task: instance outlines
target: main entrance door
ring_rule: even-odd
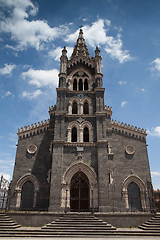
[[[70,196],[70,205],[71,211],[88,211],[89,209],[89,181],[87,177],[83,172],[79,171],[73,176],[71,181]]]

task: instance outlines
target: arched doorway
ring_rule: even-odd
[[[22,189],[21,200],[21,209],[30,210],[33,208],[34,198],[34,186],[32,182],[30,181],[26,181],[23,185]]]
[[[128,192],[128,199],[129,209],[132,211],[142,211],[141,198],[140,194],[140,190],[138,186],[135,182],[131,182],[128,186],[127,188]]]
[[[89,209],[89,181],[87,177],[82,171],[77,171],[79,172],[75,173],[71,180],[70,191],[70,207],[71,211],[88,211]]]

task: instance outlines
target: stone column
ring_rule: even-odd
[[[80,131],[79,138],[79,142],[83,142],[83,128],[79,128],[81,129],[78,131]]]
[[[67,129],[67,142],[71,142],[71,129]]]
[[[16,190],[17,196],[16,203],[16,207],[17,209],[20,208],[21,200],[21,190]]]
[[[83,104],[84,103],[80,102],[79,107],[79,113],[80,115],[83,114]]]

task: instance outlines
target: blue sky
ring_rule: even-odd
[[[66,1],[44,0],[33,1],[29,0],[0,0],[0,104],[1,108],[0,121],[0,173],[11,180],[16,153],[17,135],[17,129],[49,118],[48,112],[49,106],[56,104],[56,89],[58,81],[59,63],[62,48],[67,45],[68,57],[70,56],[78,36],[79,26],[83,25],[84,36],[91,56],[94,54],[95,47],[99,46],[102,55],[103,75],[103,84],[106,89],[105,94],[105,104],[113,109],[112,119],[146,129],[148,133],[147,139],[149,158],[152,175],[153,185],[155,189],[160,188],[160,159],[159,155],[160,139],[160,113],[159,109],[160,97],[159,91],[160,87],[160,0],[100,0],[76,1],[70,0]]]

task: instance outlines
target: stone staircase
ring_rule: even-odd
[[[4,224],[0,225],[0,237],[39,237],[52,237],[50,238],[57,237],[82,237],[86,238],[97,237],[107,237],[112,236],[119,237],[140,236],[138,237],[147,236],[160,236],[160,230],[156,231],[151,229],[152,230],[141,230],[144,228],[122,229],[117,229],[111,225],[100,219],[93,214],[89,213],[76,213],[60,214],[59,217],[50,223],[49,223],[42,227],[21,227],[12,220],[6,215],[1,213],[0,216],[0,223],[2,220]],[[155,222],[158,223],[159,218],[155,216]]]
[[[160,214],[158,214],[156,215],[146,222],[140,226],[139,227],[140,229],[148,231],[152,231],[159,232],[160,234]]]
[[[7,230],[11,229],[9,230],[15,229],[21,226],[19,225],[8,216],[4,213],[0,213],[0,230]]]
[[[116,228],[91,214],[67,214],[61,217],[60,217],[54,221],[42,227],[43,230],[45,231],[62,234],[63,235],[88,235],[88,236],[93,235],[103,235],[109,232],[115,232]]]

